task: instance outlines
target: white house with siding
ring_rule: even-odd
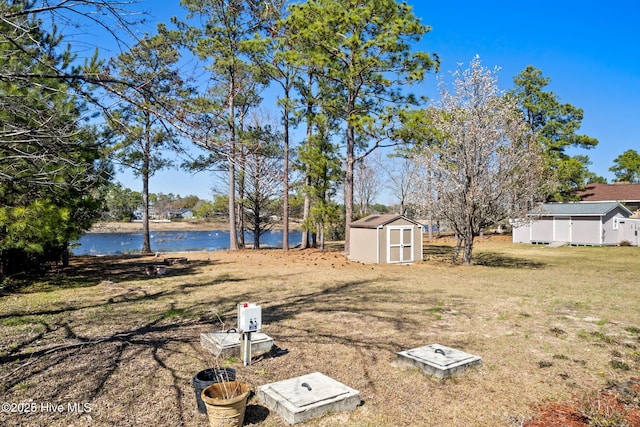
[[[576,202],[572,203],[545,203],[527,213],[526,219],[512,221],[514,243],[546,244],[557,243],[565,243],[571,245],[589,245],[594,246],[617,245],[627,242],[633,245],[638,245],[638,231],[640,227],[640,221],[631,219],[632,212],[619,202]]]

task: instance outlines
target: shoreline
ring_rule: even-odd
[[[165,221],[157,222],[149,221],[149,231],[201,231],[228,230],[229,226],[228,222],[210,221]],[[85,233],[121,233],[142,232],[143,228],[142,222],[97,222]],[[295,223],[290,223],[290,231],[300,230],[299,224]],[[275,224],[273,230],[282,230],[282,224]]]

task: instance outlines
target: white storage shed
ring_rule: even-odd
[[[628,239],[626,227],[620,227],[620,221],[626,219],[632,215],[631,211],[618,202],[576,202],[572,203],[545,203],[527,213],[527,219],[512,222],[514,243],[525,243],[540,244],[563,243],[574,245],[591,245],[595,246],[618,245],[622,241]]]

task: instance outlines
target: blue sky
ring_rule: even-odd
[[[431,2],[410,0],[416,15],[433,29],[415,46],[417,50],[439,53],[441,68],[438,74],[429,74],[423,83],[413,88],[413,92],[437,99],[437,78],[445,78],[462,63],[465,68],[477,53],[485,67],[500,67],[499,86],[506,90],[513,86],[513,77],[530,64],[539,69],[552,80],[547,89],[553,91],[563,103],[569,103],[584,110],[584,119],[578,133],[597,138],[599,143],[596,149],[569,152],[588,155],[592,162],[590,170],[612,182],[614,177],[608,170],[617,156],[630,149],[640,152],[640,55],[640,0],[624,0],[610,3],[572,0],[526,2],[490,0],[484,1]],[[171,170],[158,173],[151,179],[150,190],[155,193],[194,194],[207,199],[212,198],[213,177],[204,173],[192,175],[187,172]],[[150,25],[168,21],[169,17],[181,11],[178,0],[152,1],[148,0],[140,5],[151,13]],[[128,187],[140,192],[141,184],[126,174],[119,174],[118,179]],[[383,203],[396,203],[388,198]],[[220,186],[219,191],[224,194],[226,190]]]

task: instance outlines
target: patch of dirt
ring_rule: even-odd
[[[582,399],[576,399],[572,402],[548,403],[541,406],[533,420],[524,423],[523,427],[578,427],[601,426],[640,427],[640,378],[632,378],[625,383],[615,383],[608,387]]]

